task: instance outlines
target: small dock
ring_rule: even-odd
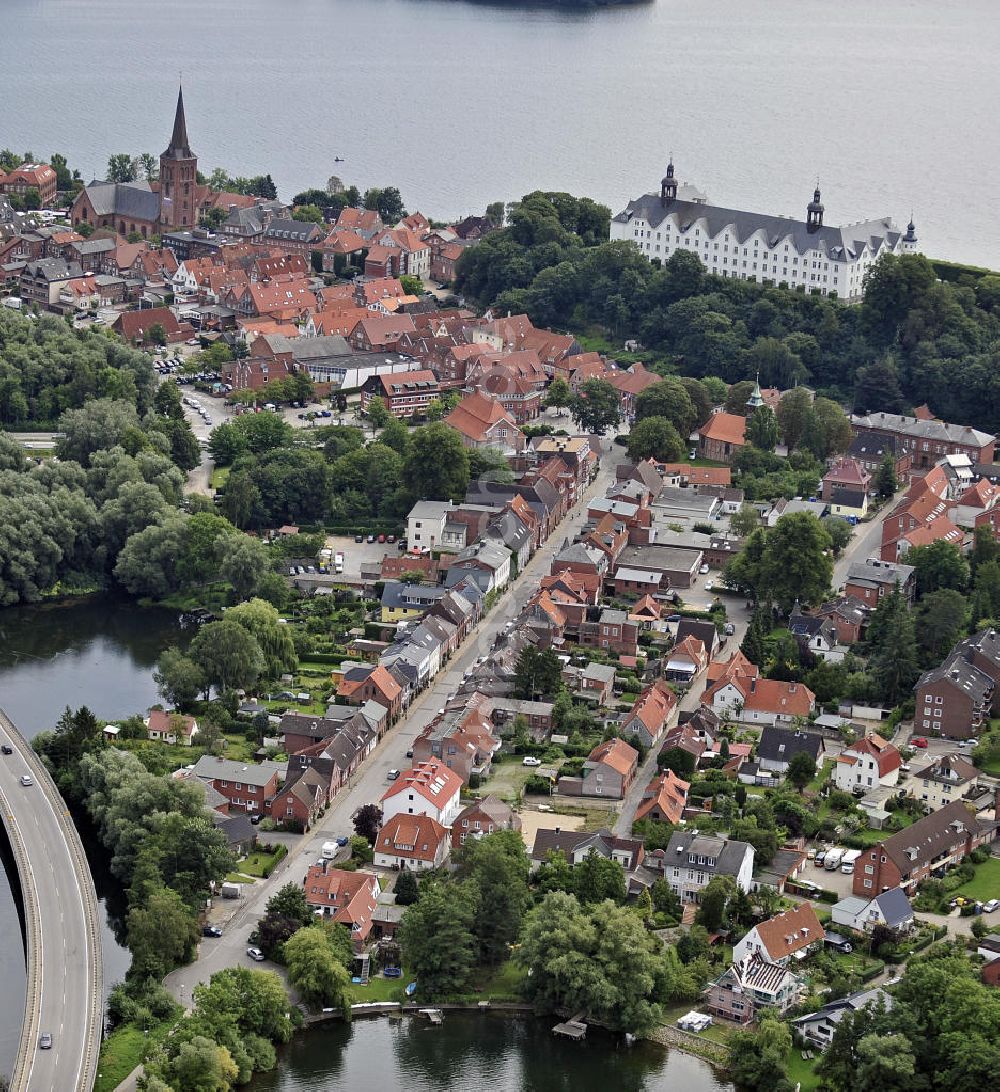
[[[418,1010],[419,1014],[425,1017],[434,1025],[439,1025],[443,1023],[443,1014],[440,1009],[432,1008],[425,1008]]]
[[[577,1041],[584,1039],[587,1033],[588,1027],[586,1023],[576,1019],[572,1019],[558,1024],[553,1027],[553,1033]]]

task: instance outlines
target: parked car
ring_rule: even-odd
[[[913,737],[910,742],[910,746],[920,749],[926,749],[928,746],[928,742],[926,738],[922,737]]]
[[[388,771],[387,776],[387,780],[392,781],[397,780],[400,776],[400,770],[393,768]]]
[[[396,537],[393,533],[386,536],[386,542],[391,544],[396,541]]]
[[[372,544],[376,542],[376,536],[373,534],[369,534],[366,539],[367,543]]]
[[[204,937],[220,938],[223,935],[222,930],[219,926],[213,925],[207,925],[203,927],[202,933]]]
[[[713,580],[706,580],[704,584],[704,590],[708,591],[712,590],[714,586]]]
[[[679,614],[674,614],[668,615],[666,621],[669,622],[680,622],[683,617]]]
[[[826,854],[826,850],[820,849],[822,850],[817,851],[814,858],[814,863],[817,867],[821,867],[825,859]]]
[[[264,961],[265,957],[261,949],[255,946],[248,946],[246,950],[246,954],[255,961]]]
[[[379,534],[378,537],[378,541],[381,545],[382,544],[386,542],[386,538],[385,534]]]
[[[853,950],[853,946],[847,938],[837,933],[827,932],[825,936],[825,943],[829,945],[839,952],[846,954],[850,954]]]
[[[335,840],[337,846],[342,847],[346,846],[349,842],[348,836],[338,836]]]
[[[355,534],[354,539],[356,543],[364,543],[364,537],[361,533]]]
[[[1000,899],[994,899],[989,900],[983,904],[983,913],[992,913],[999,909],[1000,909]]]
[[[707,575],[710,571],[708,564],[702,564],[699,569],[699,573],[702,575]]]
[[[522,765],[526,767],[538,767],[542,765],[541,760],[534,756],[528,755],[523,758]]]

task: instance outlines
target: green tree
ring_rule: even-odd
[[[671,377],[652,385],[641,392],[635,399],[635,419],[637,423],[649,418],[663,418],[670,422],[680,436],[687,438],[695,426],[699,416],[688,389],[681,380]]]
[[[573,865],[573,891],[581,903],[588,904],[602,903],[609,900],[619,904],[625,902],[626,892],[624,870],[619,862],[611,858],[607,858],[591,850],[584,859]]]
[[[857,1046],[858,1068],[858,1082],[855,1086],[859,1092],[907,1092],[923,1084],[917,1065],[912,1046],[906,1036],[899,1034],[889,1035],[871,1035],[861,1039]]]
[[[524,917],[531,901],[528,889],[529,862],[523,839],[518,831],[498,831],[483,838],[467,841],[459,853],[459,876],[470,880],[478,890],[478,908],[473,929],[479,944],[480,961],[495,964],[504,960],[519,937]]]
[[[277,677],[284,673],[291,672],[297,666],[297,658],[293,639],[288,626],[281,622],[279,613],[273,605],[257,597],[228,609],[225,613],[224,621],[237,623],[253,636],[264,658],[264,673],[269,677]]]
[[[834,555],[838,557],[849,544],[852,538],[853,532],[851,524],[845,519],[834,516],[826,516],[821,522],[830,537]]]
[[[238,602],[249,598],[255,594],[270,566],[270,556],[266,547],[257,539],[242,535],[226,537],[220,544],[219,575],[232,586],[234,597]]]
[[[909,696],[911,689],[919,674],[913,616],[897,584],[892,593],[883,597],[873,615],[869,626],[868,641],[873,652],[869,660],[869,669],[884,699],[891,704],[897,704]]]
[[[429,998],[462,992],[470,980],[479,948],[474,931],[477,909],[475,893],[467,884],[435,884],[424,886],[418,902],[408,907],[402,918],[398,932],[404,960],[416,979],[422,996]]]
[[[283,954],[288,970],[289,981],[308,1005],[338,1008],[346,1019],[350,1019],[349,973],[332,948],[325,932],[321,926],[307,926],[298,930],[283,943]]]
[[[403,465],[403,480],[413,499],[453,500],[457,503],[464,499],[470,477],[468,453],[458,432],[442,422],[436,422],[415,430],[411,437],[410,450]]]
[[[562,688],[562,666],[556,654],[550,649],[540,650],[528,644],[519,655],[516,667],[514,684],[516,697],[537,700],[546,695],[556,695]]]
[[[636,462],[648,459],[653,459],[660,462],[676,462],[682,457],[685,450],[685,444],[672,423],[664,417],[648,417],[635,424],[629,433],[628,448],[629,457]]]
[[[808,784],[815,778],[817,769],[815,758],[809,752],[801,751],[791,757],[786,776],[788,781],[801,793]]]
[[[659,753],[657,761],[658,768],[662,770],[672,770],[678,777],[689,782],[692,780],[696,763],[695,757],[689,752],[679,747],[673,747]]]
[[[732,385],[728,390],[723,407],[725,412],[741,416],[746,416],[748,400],[753,392],[756,384],[751,381],[741,381]]]
[[[929,665],[939,664],[954,645],[965,629],[967,617],[967,602],[960,592],[950,589],[942,589],[924,596],[917,611],[916,634],[923,662]]]
[[[761,525],[761,517],[757,509],[751,504],[744,502],[737,511],[730,518],[730,528],[734,534],[745,538]]]
[[[586,433],[603,435],[607,428],[616,426],[621,418],[620,400],[617,390],[606,380],[593,378],[585,381],[581,386],[571,405],[571,413],[579,428]]]
[[[815,515],[802,512],[782,516],[767,537],[761,564],[761,577],[763,584],[784,612],[788,613],[796,600],[805,605],[820,603],[829,589],[833,572],[832,545],[829,535]]]
[[[545,394],[544,403],[546,407],[560,410],[568,407],[572,404],[574,396],[573,392],[566,380],[558,377],[552,381]]]
[[[790,452],[796,449],[804,437],[812,410],[812,396],[805,387],[797,387],[783,394],[776,411],[777,423],[784,442]]]
[[[366,839],[370,846],[375,846],[377,839],[382,823],[382,813],[379,805],[371,803],[361,806],[353,817],[353,825],[357,835]]]
[[[923,545],[911,548],[906,555],[906,563],[914,567],[917,593],[920,597],[941,589],[953,589],[962,593],[969,585],[969,566],[958,546],[941,539]]]
[[[1000,561],[1000,545],[989,525],[982,525],[975,528],[973,536],[973,547],[969,558],[971,570],[973,577],[977,574],[980,566],[987,563]]]
[[[131,156],[126,153],[117,153],[109,158],[107,166],[107,181],[117,183],[127,183],[135,181],[137,177],[137,165]]]
[[[419,884],[416,874],[409,870],[404,870],[398,875],[394,888],[394,893],[396,897],[396,906],[410,906],[419,900]]]
[[[383,398],[376,396],[369,400],[366,411],[369,420],[373,431],[380,429],[389,421],[391,416]]]
[[[143,906],[134,906],[128,911],[127,922],[128,945],[132,955],[132,974],[138,978],[149,976],[159,980],[175,967],[190,961],[196,951],[199,934],[196,919],[177,893],[162,886],[150,894]]]
[[[251,689],[265,667],[265,658],[257,641],[247,629],[235,621],[225,620],[209,623],[201,628],[190,646],[190,657],[197,664],[204,674],[207,686],[216,686],[222,692],[238,688]]]
[[[176,1055],[170,1062],[167,1068],[169,1087],[177,1092],[226,1092],[233,1087],[239,1075],[239,1070],[229,1050],[205,1036],[197,1035],[189,1041],[181,1043]]]
[[[180,708],[189,707],[206,688],[205,676],[198,664],[174,645],[164,650],[157,663],[153,676],[159,692],[165,700]]]
[[[728,904],[736,889],[735,881],[730,876],[717,876],[712,879],[701,893],[696,918],[697,922],[711,933],[718,932],[724,925],[727,919],[726,913]]]
[[[766,1009],[756,1032],[738,1031],[729,1037],[726,1068],[738,1092],[790,1092],[791,1087],[785,1075],[785,1063],[792,1046],[791,1032],[787,1026]]]
[[[778,425],[773,411],[765,405],[757,408],[748,421],[746,430],[747,438],[753,446],[763,451],[773,451],[778,441]]]
[[[891,452],[887,451],[881,461],[874,482],[875,491],[880,498],[887,499],[893,496],[898,488],[898,483],[896,475],[896,462]]]

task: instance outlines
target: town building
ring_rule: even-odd
[[[610,239],[632,241],[648,259],[667,261],[674,252],[694,253],[710,274],[796,288],[857,303],[863,297],[865,273],[884,254],[916,253],[917,241],[912,220],[904,233],[897,228],[889,217],[838,227],[823,224],[825,211],[818,186],[807,206],[805,220],[722,208],[708,204],[702,194],[686,194],[693,199],[685,199],[670,161],[658,193],[648,193],[632,201],[610,221]]]
[[[746,446],[747,441],[745,436],[746,418],[721,411],[713,414],[705,424],[698,430],[699,444],[699,454],[704,458],[728,464],[734,456]]]
[[[621,724],[621,730],[624,738],[637,739],[646,750],[659,741],[664,731],[676,722],[678,710],[677,697],[669,685],[663,680],[658,680],[643,689]]]
[[[960,863],[979,846],[989,845],[995,839],[998,823],[993,820],[980,819],[961,801],[957,800],[916,821],[910,826],[865,850],[854,864],[852,888],[854,894],[871,896],[896,887],[902,888],[907,895],[912,895],[921,881],[939,870],[944,870]]]
[[[896,747],[876,733],[872,732],[844,748],[833,764],[832,781],[840,791],[866,793],[877,787],[889,787],[897,785],[902,759]]]
[[[702,699],[718,716],[750,724],[789,724],[799,718],[808,718],[815,708],[815,694],[803,684],[762,678],[758,667],[737,650],[729,660],[724,662],[714,661],[709,665],[707,676],[708,683]]]
[[[705,992],[706,1006],[711,1014],[744,1025],[754,1021],[762,1009],[772,1009],[782,1015],[797,1002],[804,988],[804,982],[787,968],[763,958],[755,953],[731,965]]]
[[[636,750],[620,739],[612,738],[601,743],[594,748],[583,765],[581,777],[561,777],[558,782],[558,791],[564,795],[602,797],[615,800],[624,799],[636,776],[639,756]]]
[[[824,1051],[830,1044],[840,1022],[849,1014],[853,1014],[870,1006],[880,1006],[887,1011],[892,1009],[893,997],[884,990],[878,987],[855,992],[837,1000],[829,1002],[816,1012],[799,1017],[791,1021],[793,1027],[812,1045]]]
[[[381,398],[390,414],[398,418],[405,418],[425,414],[429,404],[440,396],[440,387],[437,379],[432,371],[424,369],[397,374],[379,374],[371,376],[362,386],[361,395],[362,412],[366,412],[372,400],[377,397]],[[372,346],[360,344],[355,332],[352,336],[352,341],[357,350],[371,351]],[[356,329],[372,324],[375,319],[361,321]]]
[[[905,893],[897,887],[882,892],[872,898],[854,895],[848,896],[838,901],[832,908],[831,914],[833,923],[859,933],[871,933],[876,926],[906,933],[914,926],[913,909]]]
[[[450,850],[449,831],[429,815],[417,814],[397,814],[386,822],[380,829],[374,849],[374,864],[379,867],[419,871],[437,868],[445,862]]]
[[[821,483],[821,497],[829,505],[831,515],[846,518],[863,519],[868,513],[868,503],[872,480],[871,473],[850,456],[842,456],[837,459],[824,476]]]
[[[799,753],[806,753],[812,758],[818,769],[824,750],[823,737],[817,733],[767,724],[763,729],[757,745],[757,756],[760,769],[782,775],[786,774],[792,759]]]
[[[693,830],[673,831],[664,854],[663,874],[672,891],[680,897],[683,903],[698,903],[701,892],[714,877],[723,875],[731,877],[741,891],[751,891],[754,860],[754,849],[750,844],[720,836],[705,834]]]
[[[821,947],[825,936],[825,931],[811,904],[807,902],[798,905],[752,927],[733,948],[733,961],[739,962],[754,954],[772,963],[786,967],[792,959],[799,960]]]
[[[174,712],[152,709],[145,721],[149,739],[172,744],[178,744],[190,747],[199,729],[195,718]]]
[[[869,609],[875,609],[882,598],[892,593],[898,583],[902,595],[908,601],[912,601],[915,593],[915,570],[912,566],[870,557],[859,562],[851,562],[844,588],[844,595],[852,598]]]
[[[372,919],[381,889],[378,878],[371,873],[338,869],[325,860],[310,867],[303,881],[303,886],[307,904],[322,916],[350,929],[354,952],[361,952],[371,931]]]
[[[456,850],[470,839],[477,839],[502,830],[521,831],[521,821],[519,815],[506,803],[492,794],[479,800],[475,800],[458,813],[451,829],[452,849]]]
[[[191,769],[190,776],[211,787],[228,800],[231,808],[240,808],[251,814],[264,813],[275,795],[286,770],[285,765],[267,761],[257,764],[248,764],[205,753]]]
[[[957,753],[948,753],[937,757],[928,765],[914,772],[907,784],[908,793],[922,802],[931,810],[936,810],[975,791],[980,786],[980,770]]]
[[[655,777],[646,788],[635,814],[635,822],[647,819],[678,825],[682,819],[690,783],[681,779],[672,770],[667,769]]]
[[[856,437],[875,438],[891,437],[899,441],[903,450],[909,455],[913,471],[928,470],[945,456],[951,454],[968,455],[974,464],[994,462],[996,437],[968,426],[889,413],[879,412],[852,416],[851,423]]]
[[[915,687],[916,701],[913,729],[953,739],[967,739],[976,737],[998,708],[997,684],[1000,679],[1000,633],[993,627],[959,642],[941,665],[926,672],[919,678]]]
[[[435,758],[417,764],[404,772],[386,791],[381,798],[384,822],[388,821],[397,814],[418,815],[428,815],[445,827],[450,827],[460,810],[461,777]]]

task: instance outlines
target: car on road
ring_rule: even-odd
[[[406,751],[406,753],[405,757],[410,758],[414,757],[413,756],[413,749],[411,748]]]
[[[388,771],[387,776],[387,780],[392,781],[397,780],[400,776],[400,770],[393,768]]]
[[[959,741],[958,746],[962,748],[976,748],[979,744],[979,740],[972,736],[971,738]]]
[[[4,744],[6,745],[2,745],[2,753],[5,755],[10,755],[13,753],[13,749],[8,745]]]
[[[541,760],[534,756],[528,755],[523,758],[522,765],[526,767],[538,767],[542,765]]]
[[[203,927],[202,933],[204,937],[209,937],[218,938],[223,935],[222,930],[219,926],[213,925],[207,925]]]
[[[348,836],[338,836],[335,840],[337,846],[342,847],[346,846],[349,842]]]
[[[39,1048],[43,1050],[48,1050],[52,1048],[53,1044],[53,1038],[52,1034],[48,1032],[45,1032],[40,1034],[39,1043]]]
[[[19,780],[22,786],[31,786],[34,784],[32,776],[27,775],[22,775]]]
[[[993,898],[983,904],[983,913],[992,913],[999,909],[1000,909],[1000,899]]]
[[[926,738],[922,737],[913,737],[910,742],[910,745],[915,748],[922,749],[926,749],[928,746],[928,742]]]
[[[255,946],[248,946],[245,954],[255,961],[265,961],[265,956],[261,949]]]

